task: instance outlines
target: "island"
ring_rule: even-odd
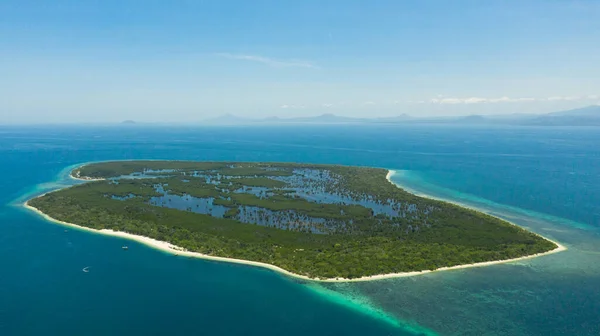
[[[28,201],[27,206],[56,221],[132,238],[166,249],[177,255],[188,255],[267,267],[301,278],[325,281],[365,280],[422,273],[436,270],[503,262],[555,252],[564,249],[561,245],[496,217],[446,202],[413,195],[390,182],[388,170],[379,168],[297,163],[159,161],[116,161],[87,164],[72,170],[71,177],[86,181],[80,184],[45,194]]]

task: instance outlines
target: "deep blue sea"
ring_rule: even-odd
[[[202,127],[95,127],[88,126],[0,127],[0,335],[419,335],[600,335],[600,128],[498,128],[435,126],[371,126]],[[23,201],[38,194],[74,183],[67,178],[69,167],[86,162],[125,159],[153,159],[314,162],[384,167],[397,171],[394,182],[414,192],[465,204],[507,219],[568,246],[567,252],[508,264],[428,274],[421,276],[362,283],[323,284],[300,282],[268,270],[254,267],[175,257],[136,243],[52,224],[22,207]],[[120,250],[123,244],[130,245],[127,253]]]

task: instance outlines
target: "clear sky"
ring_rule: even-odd
[[[406,113],[418,116],[548,112],[600,103],[600,0],[438,0],[293,0],[186,0],[94,0],[0,0],[0,123],[57,122],[110,122],[123,120],[192,122],[226,113],[249,117],[270,116],[290,117],[331,113],[348,116],[391,116]]]

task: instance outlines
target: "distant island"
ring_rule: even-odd
[[[311,117],[285,118],[272,117],[260,119],[243,118],[230,114],[223,115],[216,118],[205,120],[203,124],[212,125],[242,125],[265,124],[435,124],[458,125],[495,125],[518,126],[600,126],[600,105],[590,106],[566,111],[562,111],[543,114],[521,114],[517,113],[502,115],[475,115],[440,117],[415,117],[405,114],[393,117],[375,118],[359,118],[340,116],[329,113]]]
[[[485,265],[541,255],[562,250],[562,246],[496,217],[448,203],[417,196],[400,189],[389,181],[390,171],[377,168],[291,163],[189,162],[185,161],[121,161],[88,164],[73,170],[70,176],[87,182],[28,200],[26,206],[56,221],[137,240],[179,255],[243,263],[270,268],[296,277],[326,281],[368,280],[417,274],[435,270]]]

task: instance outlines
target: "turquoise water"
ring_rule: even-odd
[[[0,186],[3,192],[0,198],[0,335],[133,334],[156,335],[172,334],[233,335],[408,335],[429,334],[452,335],[600,335],[600,148],[600,130],[591,128],[571,129],[504,128],[308,126],[304,127],[208,128],[78,128],[72,127],[0,128]],[[18,205],[28,197],[75,182],[67,180],[68,167],[84,162],[117,159],[160,159],[317,162],[375,166],[399,170],[392,180],[416,192],[463,203],[503,217],[567,245],[569,251],[516,263],[365,283],[337,284],[302,283],[264,269],[175,257],[132,242],[66,228],[47,222]],[[131,247],[125,252],[120,249],[123,243]]]

